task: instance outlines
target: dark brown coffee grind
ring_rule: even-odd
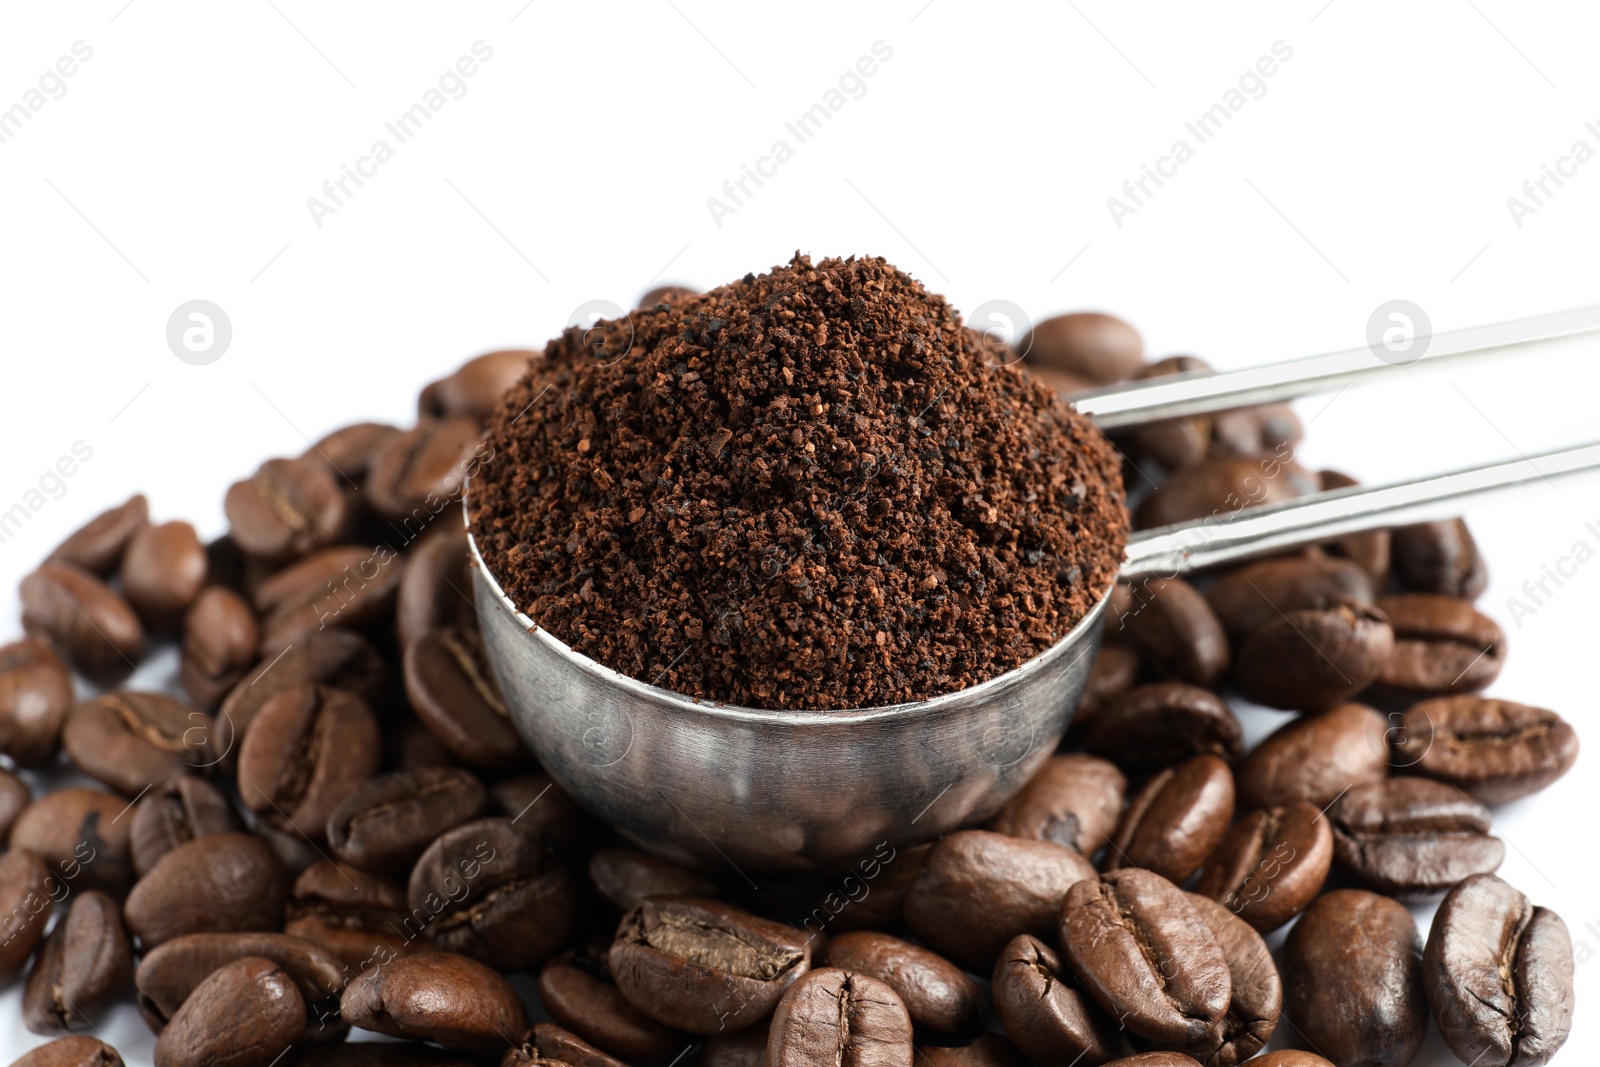
[[[841,709],[923,700],[982,682],[1045,651],[1084,616],[1117,575],[1128,529],[1117,454],[1091,424],[1018,367],[1000,365],[945,301],[879,258],[811,260],[798,254],[788,265],[694,296],[656,305],[588,331],[567,329],[502,403],[488,430],[494,454],[470,490],[471,521],[487,563],[516,604],[557,639],[624,674],[698,698],[766,708]]]

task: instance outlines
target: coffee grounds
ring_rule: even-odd
[[[470,487],[471,522],[484,558],[510,598],[533,620],[572,648],[624,674],[696,698],[764,708],[842,709],[922,700],[980,683],[1045,651],[1082,618],[1115,579],[1128,531],[1118,456],[1092,425],[1019,367],[1000,365],[945,301],[879,258],[811,260],[799,254],[786,266],[589,329],[568,328],[502,403],[488,430],[495,456]]]

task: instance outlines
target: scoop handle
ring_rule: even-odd
[[[1354,533],[1455,517],[1468,509],[1562,486],[1571,481],[1600,473],[1600,441],[1519,459],[1385,486],[1362,486],[1319,493],[1283,503],[1247,509],[1136,533],[1130,538],[1121,577],[1126,580],[1170,576],[1301,548]]]
[[[1467,364],[1586,350],[1600,351],[1600,305],[1415,339],[1410,347],[1422,353],[1415,355],[1368,347],[1221,373],[1200,372],[1145,379],[1107,388],[1069,395],[1074,405],[1106,432],[1158,420],[1189,416],[1340,390],[1349,386],[1392,382],[1405,375],[1459,368]]]

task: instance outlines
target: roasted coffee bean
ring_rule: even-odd
[[[215,725],[210,716],[164,694],[153,692],[113,691],[77,706],[68,717],[62,733],[62,743],[75,766],[128,796],[133,796],[185,773],[205,771],[216,762]]]
[[[177,937],[145,953],[135,973],[139,1011],[152,1031],[159,1032],[172,1020],[201,983],[219,969],[247,958],[267,959],[287,973],[295,983],[305,1006],[306,1040],[318,1042],[342,1041],[349,1028],[339,1017],[339,995],[352,972],[347,972],[339,960],[314,944],[298,937],[269,933],[199,933]]]
[[[1256,628],[1281,618],[1286,613],[1310,609],[1329,609],[1342,604],[1373,604],[1376,584],[1370,574],[1352,561],[1310,556],[1268,558],[1230,571],[1220,576],[1207,593],[1208,601],[1233,642],[1243,642]]]
[[[185,616],[182,643],[181,677],[186,693],[203,709],[214,709],[254,663],[260,642],[260,630],[252,608],[240,594],[220,586],[211,586],[200,593]]]
[[[487,797],[482,783],[470,772],[460,768],[420,768],[373,777],[355,790],[330,814],[326,826],[327,839],[335,857],[360,868],[381,873],[407,873],[430,844],[444,832],[480,814]]]
[[[42,767],[53,761],[58,750],[60,731],[74,700],[71,675],[66,665],[46,643],[32,639],[25,639],[0,646],[0,753],[9,756],[16,766],[24,768]]]
[[[1132,584],[1121,581],[1114,583],[1107,597],[1107,607],[1104,614],[1107,623],[1103,628],[1103,639],[1102,648],[1121,647],[1132,647],[1126,627],[1121,620],[1136,613],[1143,602],[1137,599]]]
[[[1031,367],[1052,369],[1065,372],[1097,385],[1108,385],[1127,380],[1140,372],[1143,364],[1143,341],[1137,330],[1119,318],[1099,312],[1079,312],[1054,316],[1037,323],[1016,346]]]
[[[810,948],[802,934],[786,924],[770,921],[725,903],[694,898],[648,899],[623,917],[609,955],[610,972],[617,988],[628,1001],[661,1023],[695,1033],[707,1034],[740,1029],[765,1017],[790,985],[810,968]]]
[[[266,565],[248,558],[231,536],[225,535],[206,543],[208,583],[241,594],[245,593],[249,584],[247,578],[251,572],[259,573]]]
[[[170,939],[189,933],[270,931],[280,929],[289,888],[288,872],[266,843],[248,834],[227,833],[204,836],[179,846],[161,858],[129,891],[124,918],[145,952]]]
[[[210,834],[236,832],[244,829],[233,807],[218,789],[205,780],[189,775],[183,775],[149,791],[137,802],[131,815],[130,842],[133,868],[140,877],[149,871],[161,857],[185,842]]]
[[[218,713],[219,732],[230,732],[235,741],[242,738],[259,709],[278,692],[306,683],[318,683],[354,693],[379,714],[390,703],[389,666],[371,644],[357,634],[333,628],[308,635],[285,649],[274,650],[241,680],[225,698]]]
[[[94,789],[68,788],[41,796],[18,817],[12,829],[10,845],[13,850],[25,849],[39,856],[60,879],[76,889],[100,889],[120,898],[133,883],[135,876],[131,860],[130,837],[131,819],[122,817],[129,807],[127,799]]]
[[[261,615],[261,642],[263,650],[283,647],[310,633],[332,628],[363,630],[377,625],[391,618],[403,567],[397,554],[385,544],[376,547],[342,546],[320,550],[298,561],[262,582],[255,591],[254,606]]]
[[[1428,1028],[1428,1007],[1423,986],[1421,941],[1410,912],[1400,903],[1369,892],[1348,889],[1331,892],[1314,901],[1291,930],[1283,951],[1282,972],[1285,995],[1284,1015],[1293,1024],[1295,1040],[1306,1042],[1338,1064],[1403,1067],[1414,1059]]]
[[[1396,766],[1458,786],[1486,804],[1500,804],[1540,791],[1567,773],[1574,765],[1580,748],[1576,731],[1554,711],[1492,698],[1464,695],[1419,702],[1401,718],[1399,734],[1393,735]]]
[[[0,981],[6,981],[22,969],[41,939],[57,899],[64,890],[44,861],[25,849],[14,847],[0,854],[0,926],[4,936],[0,938]]]
[[[1138,681],[1140,663],[1137,651],[1123,645],[1107,644],[1102,646],[1095,659],[1085,691],[1073,716],[1069,729],[1075,735],[1080,734],[1111,699],[1132,688]],[[1125,585],[1117,588],[1127,590]]]
[[[1081,882],[1069,889],[1061,905],[1060,936],[1066,959],[1080,986],[1121,1025],[1137,1037],[1164,1043],[1200,1042],[1224,1017],[1230,1001],[1231,979],[1223,951],[1185,892],[1152,871],[1133,868],[1106,873],[1101,879]]]
[[[716,881],[701,873],[638,850],[624,847],[612,847],[599,850],[589,859],[588,872],[590,883],[599,894],[620,911],[630,911],[648,898],[681,896],[698,897],[716,897],[722,890]]]
[[[1329,1060],[1313,1053],[1297,1050],[1281,1050],[1264,1054],[1251,1061],[1252,1067],[1336,1067]]]
[[[301,461],[322,464],[330,470],[345,501],[346,516],[343,531],[330,542],[366,540],[368,535],[381,538],[388,534],[379,528],[367,504],[364,485],[373,458],[393,439],[402,432],[397,426],[374,422],[361,422],[344,426],[331,432],[316,442],[299,457]]]
[[[1217,902],[1264,934],[1273,931],[1297,915],[1320,893],[1333,859],[1333,838],[1329,821],[1312,803],[1297,801],[1286,805],[1251,811],[1236,822],[1208,858],[1194,891]]]
[[[55,1040],[32,1050],[13,1062],[11,1067],[124,1067],[124,1061],[113,1047],[100,1040],[84,1036],[69,1036]]]
[[[1170,470],[1194,466],[1211,453],[1211,432],[1213,424],[1210,414],[1194,414],[1174,419],[1157,419],[1153,422],[1144,422],[1128,431],[1128,440],[1136,452],[1146,456]],[[1142,369],[1135,377],[1141,379],[1164,378],[1173,374],[1211,373],[1211,364],[1193,355],[1171,355]],[[1250,454],[1262,450],[1254,447]]]
[[[527,371],[529,363],[542,355],[538,350],[501,350],[487,353],[470,359],[451,374],[424,387],[418,398],[418,418],[423,419],[464,416],[483,422],[491,415],[505,392],[518,382]]]
[[[1198,1061],[1183,1053],[1160,1051],[1141,1053],[1107,1062],[1103,1067],[1201,1067]]]
[[[413,715],[407,713],[399,722],[391,726],[386,723],[384,770],[389,771],[452,767],[459,765],[455,757],[424,724]]]
[[[1471,601],[1481,595],[1488,583],[1487,566],[1465,522],[1461,518],[1398,528],[1392,534],[1393,561],[1401,583],[1408,591],[1458,597]]]
[[[358,696],[339,689],[306,684],[281,691],[261,706],[241,744],[238,766],[238,787],[244,804],[262,820],[280,831],[322,837],[329,818],[340,804],[377,771],[381,754],[378,721]]]
[[[398,590],[396,605],[397,636],[402,650],[431,630],[472,621],[474,613],[473,589],[466,532],[463,526],[452,524],[423,537],[407,557]]]
[[[1146,422],[1125,432],[1134,453],[1151,458],[1169,471],[1194,466],[1208,459],[1239,457],[1261,457],[1271,453],[1285,452],[1303,437],[1303,425],[1287,404],[1273,404]],[[1193,356],[1169,357],[1144,368],[1137,377],[1144,380],[1176,374],[1211,373],[1211,365]]]
[[[1372,606],[1345,602],[1329,608],[1291,611],[1255,628],[1241,643],[1234,663],[1233,680],[1240,692],[1255,702],[1281,709],[1314,710],[1331,707],[1366,689],[1386,667],[1395,648],[1395,636],[1385,615]]]
[[[48,563],[66,563],[78,566],[102,577],[108,577],[116,572],[127,544],[134,534],[148,523],[148,503],[144,494],[136,494],[124,503],[100,513],[61,542],[47,557]]]
[[[404,953],[424,949],[430,945],[408,910],[405,887],[400,882],[344,864],[321,860],[299,872],[287,908],[285,933],[309,940],[330,952],[355,973]]]
[[[0,847],[3,847],[9,838],[13,825],[22,812],[32,802],[32,795],[26,782],[8,770],[0,769]]]
[[[1317,491],[1318,485],[1314,476],[1293,462],[1287,462],[1275,455],[1251,457],[1229,457],[1209,460],[1177,471],[1139,507],[1136,517],[1138,527],[1145,528],[1214,517],[1220,518],[1250,507],[1287,501]]]
[[[1572,942],[1565,922],[1553,911],[1532,905],[1525,895],[1499,878],[1484,873],[1464,880],[1446,895],[1432,923],[1422,959],[1428,1000],[1445,1042],[1461,1061],[1493,1067],[1532,1067],[1549,1062],[1565,1043],[1572,1024],[1574,963]]]
[[[765,1067],[770,1034],[770,1020],[731,1034],[719,1034],[708,1037],[701,1046],[698,1067]]]
[[[1072,985],[1056,952],[1043,941],[1030,935],[1019,935],[1004,948],[994,968],[991,987],[996,1012],[1007,1034],[1029,1060],[1039,1063],[1069,1063],[1102,1064],[1118,1055],[1126,1046],[1116,1026],[1107,1019],[1091,999]]]
[[[1082,754],[1065,754],[1052,757],[1025,787],[1009,800],[988,826],[991,831],[1013,837],[1047,841],[1073,848],[1085,857],[1091,857],[1110,840],[1119,820],[1127,784],[1124,776],[1110,761]]]
[[[365,483],[366,498],[370,506],[384,519],[399,520],[421,514],[428,517],[438,512],[437,502],[457,498],[474,467],[491,453],[479,453],[480,423],[471,417],[461,416],[426,420],[390,440],[373,456]]]
[[[236,482],[227,491],[223,506],[230,523],[230,535],[248,555],[267,561],[279,562],[299,557],[334,543],[347,528],[348,504],[337,475],[326,463],[302,459],[279,459],[266,460],[251,478]]]
[[[1278,970],[1264,940],[1254,929],[1223,906],[1206,897],[1188,893],[1189,900],[1214,935],[1228,966],[1231,984],[1230,1005],[1224,1018],[1206,1037],[1181,1049],[1208,1067],[1234,1067],[1259,1051],[1274,1034],[1282,1007],[1282,986]]]
[[[958,1046],[919,1045],[916,1049],[916,1060],[925,1067],[1026,1067],[1028,1062],[1013,1042],[1007,1036],[990,1030],[969,1044]],[[760,1067],[758,1065],[731,1064],[726,1067]]]
[[[1238,768],[1236,778],[1239,805],[1244,809],[1269,808],[1304,800],[1322,809],[1349,786],[1385,778],[1389,761],[1386,719],[1378,712],[1361,704],[1346,704],[1318,714],[1300,717],[1284,725],[1257,745]]]
[[[341,1016],[354,1027],[395,1037],[434,1041],[450,1051],[498,1053],[506,1046],[507,1036],[527,1029],[526,1011],[515,989],[500,975],[477,961],[449,952],[433,952],[404,957],[363,973],[346,987],[341,1002]]]
[[[348,490],[354,482],[358,487],[369,467],[373,457],[381,447],[401,433],[397,426],[374,422],[359,422],[340,427],[317,441],[301,455],[300,460],[318,460],[332,469],[343,490]]]
[[[235,589],[252,602],[257,591],[261,585],[284,567],[283,563],[265,561],[258,558],[244,555],[241,550],[240,555],[241,560],[238,581]]]
[[[532,969],[553,955],[567,942],[578,916],[579,888],[575,878],[544,840],[518,827],[510,818],[496,817],[465,823],[439,836],[417,862],[408,882],[408,901],[413,915],[431,916],[428,932],[437,948],[471,957],[505,972]]]
[[[1053,937],[1063,896],[1076,882],[1097,880],[1092,864],[1075,850],[1046,841],[1027,840],[984,831],[960,831],[936,842],[925,868],[905,899],[905,917],[912,931],[930,947],[971,970],[987,971],[1006,944],[1023,932],[1048,940]]]
[[[500,1060],[500,1067],[536,1067],[540,1064],[558,1063],[573,1067],[625,1067],[622,1063],[599,1049],[594,1047],[572,1032],[552,1023],[539,1023],[522,1035]],[[703,1049],[699,1061],[700,1067],[710,1067],[707,1051]],[[764,1048],[766,1034],[762,1034]],[[731,1063],[721,1067],[735,1067]],[[757,1063],[748,1067],[760,1067]]]
[[[47,563],[22,579],[19,589],[24,630],[31,636],[47,641],[81,672],[99,684],[112,685],[132,671],[145,652],[145,630],[129,603],[93,574],[70,563]]]
[[[1145,422],[1127,431],[1127,439],[1137,453],[1150,458],[1170,471],[1195,465],[1205,460],[1211,451],[1214,422],[1210,413]],[[1192,356],[1173,356],[1143,367],[1134,377],[1144,380],[1181,374],[1211,373],[1212,368],[1204,361]],[[1247,450],[1252,454],[1261,451],[1258,447]]]
[[[655,287],[645,292],[638,301],[638,308],[643,309],[652,308],[658,304],[675,301],[700,294],[699,290],[685,286],[673,284],[669,284]]]
[[[1285,403],[1274,403],[1219,412],[1212,417],[1212,440],[1209,454],[1213,458],[1236,456],[1260,456],[1270,454],[1286,454],[1304,438],[1304,426],[1292,407]]]
[[[1230,660],[1229,644],[1220,623],[1202,595],[1183,579],[1154,578],[1127,586],[1133,594],[1128,611],[1109,619],[1108,627],[1123,630],[1126,640],[1138,649],[1142,660],[1159,674],[1204,687],[1215,687],[1227,672]]]
[[[1452,785],[1420,778],[1404,777],[1352,786],[1329,810],[1337,864],[1368,888],[1402,899],[1416,899],[1443,892],[1467,877],[1496,870],[1504,858],[1505,844],[1490,834],[1491,824],[1488,811]]]
[[[913,1026],[905,1005],[888,984],[867,975],[830,967],[811,971],[793,984],[776,1006],[770,1028],[767,1060],[770,1067],[838,1067],[842,1062],[865,1067],[913,1067]]]
[[[856,898],[846,897],[847,902],[835,910],[828,902],[837,898],[833,892],[824,895],[820,906],[813,910],[804,927],[811,933],[813,920],[821,923],[822,927],[842,931],[861,929],[897,932],[905,929],[904,902],[912,887],[924,871],[933,847],[930,843],[891,851],[887,856],[875,855],[857,862],[848,877],[854,877],[857,870],[866,887],[863,896]],[[840,884],[848,895],[850,885]]]
[[[1043,365],[1029,365],[1032,375],[1062,395],[1068,397],[1100,388],[1097,384],[1072,373]],[[987,360],[996,365],[1008,365],[1017,359],[1015,348],[1006,346],[993,334],[982,334],[979,341],[988,349]]]
[[[512,817],[522,827],[541,836],[560,852],[571,855],[584,850],[597,832],[593,819],[563,790],[541,771],[533,771],[498,782],[490,791],[493,801],[501,813]],[[634,904],[628,904],[621,910],[628,910]]]
[[[211,1067],[225,1064],[231,1067],[268,1067],[305,1036],[306,1010],[302,996],[290,976],[269,959],[247,957],[222,966],[198,985],[156,1040],[155,1067]]]
[[[915,1026],[952,1038],[971,1039],[983,1031],[985,1023],[984,994],[980,987],[958,967],[928,949],[889,935],[867,931],[841,933],[824,944],[817,960],[817,967],[831,967],[876,978],[888,985],[900,997]]]
[[[281,831],[262,820],[255,824],[254,833],[267,843],[283,865],[291,879],[323,858],[319,845],[314,844],[305,837],[293,831]]]
[[[1234,782],[1227,763],[1214,755],[1199,755],[1155,775],[1131,799],[1116,836],[1102,864],[1105,871],[1137,866],[1151,870],[1176,883],[1185,882],[1204,862],[1229,828],[1234,809]]]
[[[507,707],[489,669],[481,637],[475,627],[449,627],[432,631],[408,646],[403,657],[406,692],[417,715],[461,760],[474,766],[502,769],[525,763],[531,758],[513,724]]]
[[[653,1019],[625,999],[611,980],[606,951],[594,956],[569,952],[546,963],[540,972],[537,987],[540,1003],[555,1021],[611,1055],[630,1062],[668,1060],[693,1042],[692,1038]]]
[[[45,940],[28,978],[23,1000],[23,1019],[29,1030],[41,1034],[61,1034],[95,1027],[94,1018],[118,998],[133,976],[133,959],[130,941],[122,922],[120,905],[106,894],[93,890],[74,895],[66,913]]]
[[[1380,588],[1390,574],[1392,555],[1392,532],[1388,530],[1376,530],[1363,533],[1351,534],[1334,541],[1327,542],[1322,546],[1323,550],[1333,556],[1342,558],[1359,565]],[[1355,478],[1337,471],[1325,470],[1317,474],[1322,491],[1332,491],[1354,487],[1360,484]]]
[[[205,548],[193,526],[188,522],[172,521],[142,527],[130,538],[121,562],[120,577],[124,595],[149,627],[158,631],[173,630],[206,583],[208,562]]]
[[[1429,594],[1408,594],[1378,599],[1378,606],[1389,619],[1394,631],[1394,647],[1376,680],[1378,690],[1410,699],[1480,691],[1496,679],[1504,665],[1507,639],[1496,622],[1473,609],[1468,600]]]
[[[1242,730],[1238,720],[1223,699],[1210,690],[1178,681],[1136,687],[1110,700],[1081,736],[1080,742],[1086,750],[1104,756],[1135,772],[1171,765],[1191,755],[1210,753],[1232,761],[1243,754]]]

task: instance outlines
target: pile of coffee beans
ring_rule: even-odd
[[[552,342],[491,423],[488,440],[497,457],[471,489],[471,520],[486,562],[516,606],[569,647],[631,677],[697,698],[745,706],[829,710],[916,702],[978,684],[1032,659],[1056,643],[1105,595],[1121,565],[1128,526],[1116,453],[1086,419],[965,326],[946,302],[879,258],[811,260],[798,254],[788,265],[695,296],[682,295],[588,329],[574,327]]]
[[[915,847],[881,846],[834,881],[758,886],[736,871],[693,871],[636,849],[593,822],[536,765],[518,737],[485,662],[468,577],[461,482],[497,459],[481,434],[535,353],[483,355],[423,391],[415,427],[346,426],[297,457],[270,460],[227,491],[228,534],[207,544],[187,522],[155,522],[139,496],[71,534],[22,585],[25,636],[0,651],[0,982],[21,978],[26,1027],[53,1039],[15,1062],[28,1067],[116,1067],[123,1059],[96,1034],[111,1005],[131,998],[154,1034],[158,1067],[401,1065],[800,1067],[1230,1066],[1252,1058],[1264,1067],[1404,1067],[1434,1024],[1461,1060],[1479,1066],[1548,1063],[1571,1028],[1573,947],[1562,920],[1495,875],[1504,853],[1487,808],[1544,789],[1574,765],[1577,737],[1557,713],[1480,695],[1504,663],[1505,637],[1472,605],[1486,572],[1465,525],[1455,522],[1370,534],[1187,582],[1173,577],[1120,588],[1088,695],[1063,747],[988,823]],[[1349,480],[1298,468],[1292,414],[1271,408],[1143,428],[1120,443],[1133,480],[1160,483],[1137,507],[1144,522],[1219,514]],[[1106,316],[1066,316],[1036,328],[1027,358],[1067,386],[1191,368],[1192,359],[1144,366],[1136,332]],[[1230,700],[1237,693],[1297,714],[1249,752]],[[179,649],[178,688],[156,684],[151,653]],[[1443,899],[1425,939],[1402,901]],[[648,309],[695,298],[678,292],[646,298]]]

